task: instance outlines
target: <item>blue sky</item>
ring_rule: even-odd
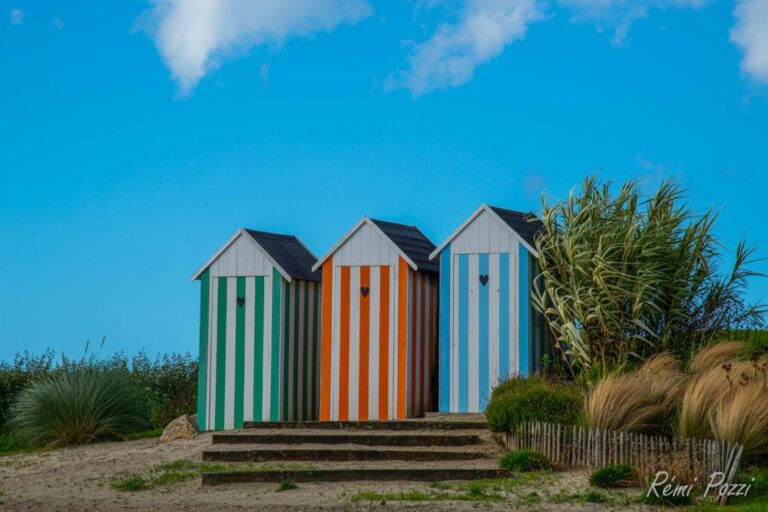
[[[450,1],[288,0],[283,2],[162,0],[148,2],[0,1],[0,305],[0,360],[26,349],[38,353],[48,347],[74,355],[81,355],[85,341],[107,337],[105,351],[197,351],[199,285],[187,282],[192,273],[240,226],[297,234],[319,255],[364,214],[417,225],[437,244],[482,202],[518,209],[537,209],[541,192],[561,198],[587,174],[598,171],[615,180],[638,177],[650,188],[666,177],[677,177],[689,190],[691,206],[721,210],[717,229],[730,250],[743,235],[768,254],[768,229],[764,220],[768,155],[768,0],[713,1],[499,0]],[[766,296],[764,281],[754,282],[751,298]]]

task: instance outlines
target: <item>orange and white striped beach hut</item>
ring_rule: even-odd
[[[314,267],[312,271],[323,268],[320,381],[320,420],[381,420],[414,417],[436,408],[437,383],[436,379],[438,304],[438,264],[428,258],[436,246],[415,227],[363,217]]]

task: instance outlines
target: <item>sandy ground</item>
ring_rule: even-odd
[[[0,457],[0,511],[120,511],[171,510],[175,511],[306,510],[491,510],[527,510],[546,511],[569,510],[626,510],[624,497],[613,492],[607,505],[558,500],[557,494],[583,493],[589,489],[585,472],[552,473],[533,480],[521,479],[501,502],[451,501],[446,500],[414,502],[387,500],[362,501],[352,498],[359,493],[369,491],[381,493],[415,490],[435,492],[428,484],[405,482],[382,483],[368,482],[300,484],[298,489],[278,493],[276,484],[245,484],[203,487],[199,477],[142,491],[126,492],[114,489],[110,484],[115,477],[136,473],[147,473],[153,466],[180,459],[200,461],[202,449],[210,446],[210,434],[204,434],[191,441],[176,441],[162,445],[158,439],[152,439],[118,443],[104,443],[44,452]],[[539,497],[532,501],[531,493]]]

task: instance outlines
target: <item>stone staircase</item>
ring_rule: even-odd
[[[203,473],[203,485],[252,482],[292,482],[373,480],[380,481],[427,481],[466,480],[505,477],[509,474],[497,466],[503,451],[492,439],[483,415],[443,415],[431,414],[425,418],[398,421],[247,423],[242,430],[213,434],[212,447],[203,452],[203,461],[245,464],[241,468],[228,472]],[[251,469],[253,463],[274,463]]]

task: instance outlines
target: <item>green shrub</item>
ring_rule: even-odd
[[[34,382],[59,375],[81,370],[107,371],[122,375],[143,389],[146,393],[150,409],[150,420],[154,428],[163,428],[172,420],[186,413],[194,413],[196,409],[197,377],[198,367],[197,360],[188,354],[162,354],[151,360],[144,352],[130,358],[122,353],[116,353],[107,358],[99,358],[97,353],[71,360],[62,354],[60,361],[56,361],[54,352],[49,350],[39,357],[29,353],[17,354],[12,363],[0,362],[0,430],[7,421],[10,405],[24,388]]]
[[[579,389],[574,385],[550,382],[539,377],[513,378],[503,382],[494,390],[485,412],[490,429],[496,432],[508,432],[513,430],[521,424],[534,421],[540,421],[570,425],[578,422],[583,408],[582,399]]]
[[[297,484],[291,481],[284,481],[277,487],[277,492],[281,492],[289,490],[293,490],[298,488]]]
[[[55,355],[49,350],[39,357],[35,357],[28,352],[21,354],[16,354],[12,363],[0,362],[0,430],[7,424],[10,406],[22,389],[31,381],[48,376],[54,366],[53,360]]]
[[[107,439],[118,439],[129,434],[149,429],[146,399],[142,390],[123,375],[114,372],[94,370],[75,370],[58,374],[32,383],[22,391],[11,407],[11,417],[9,424],[12,430],[23,442],[31,447],[55,447]]]
[[[762,355],[768,353],[768,330],[758,329],[743,329],[739,330],[725,330],[718,332],[715,338],[716,341],[741,341],[745,344],[743,356],[746,358],[757,355]]]
[[[509,451],[500,461],[500,465],[502,469],[523,472],[527,472],[543,470],[551,467],[550,463],[547,459],[541,452],[530,450]]]
[[[593,472],[590,477],[590,484],[595,487],[608,488],[626,487],[632,485],[633,472],[630,466],[626,465],[614,465],[601,468]]]
[[[197,360],[191,357],[189,353],[183,354],[164,354],[151,361],[144,353],[133,358],[131,366],[132,378],[146,390],[150,401],[150,419],[154,427],[163,428],[171,421],[184,414],[192,414],[196,412],[196,405],[198,366]]]

